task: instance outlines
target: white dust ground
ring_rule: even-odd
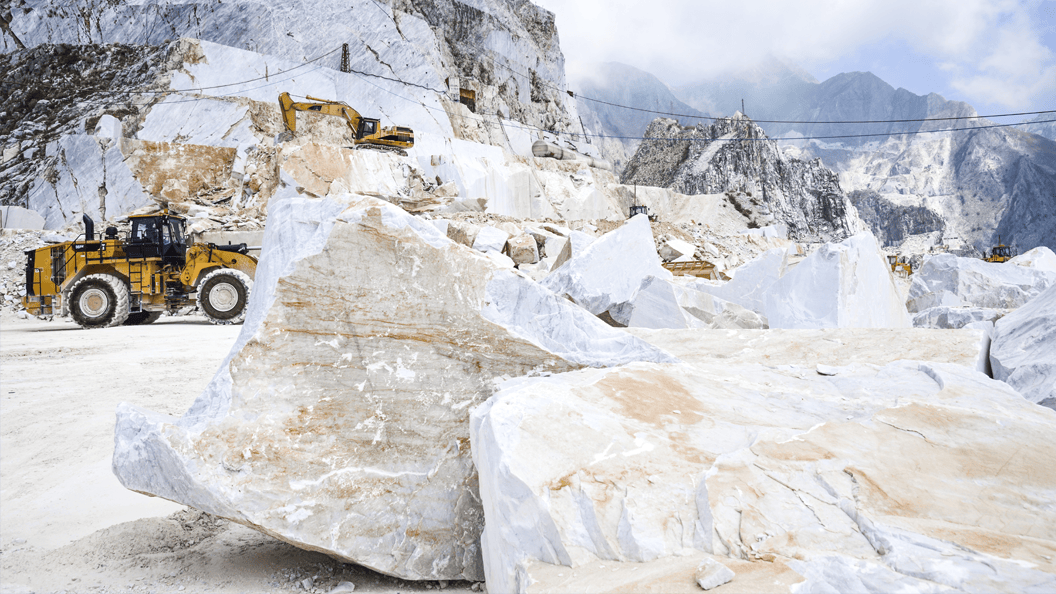
[[[200,317],[164,317],[153,325],[84,331],[68,320],[21,320],[6,309],[0,315],[0,592],[196,592],[207,593],[348,591],[337,584],[350,581],[358,592],[413,592],[441,588],[464,593],[481,586],[468,583],[407,582],[297,548],[247,528],[162,500],[125,490],[110,471],[115,408],[122,401],[177,416],[182,414],[211,379],[242,327],[215,327]]]

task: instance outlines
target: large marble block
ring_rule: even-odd
[[[616,306],[609,310],[610,318],[622,326],[633,328],[669,329],[704,328],[725,328],[730,329],[749,328],[758,329],[767,327],[765,318],[737,304],[665,279],[649,276],[643,282],[633,300]]]
[[[1029,400],[1056,409],[1056,285],[1012,313],[996,322],[990,356],[995,379],[1007,382]]]
[[[1022,255],[1021,266],[1010,263],[991,263],[975,258],[964,258],[948,254],[941,254],[930,258],[913,274],[907,303],[910,312],[920,312],[938,306],[961,307],[967,306],[994,309],[1013,309],[1023,305],[1056,283],[1056,271],[1048,270],[1045,265],[1047,260],[1043,251],[1033,251],[1032,256]]]
[[[767,251],[756,258],[733,270],[726,272],[734,277],[725,283],[717,284],[713,281],[697,280],[691,282],[688,286],[742,306],[765,316],[766,298],[767,292],[778,281],[788,268],[787,248],[776,248]]]
[[[670,281],[672,275],[661,266],[656,250],[648,218],[643,215],[637,215],[615,230],[601,237],[581,249],[577,245],[576,235],[572,235],[573,249],[571,258],[543,280],[544,286],[558,295],[567,296],[593,314],[601,314],[618,305],[629,302],[634,298],[644,281],[651,276]]]
[[[826,244],[786,273],[767,290],[765,313],[771,328],[903,328],[912,326],[906,307],[894,282],[890,267],[880,251],[875,239],[870,233],[862,233],[837,244]]]
[[[483,518],[469,446],[469,411],[492,396],[497,379],[646,360],[675,361],[670,355],[603,322],[516,272],[495,265],[490,257],[451,241],[433,225],[378,199],[348,195],[320,200],[300,198],[273,200],[249,314],[238,342],[211,384],[184,416],[178,419],[121,404],[117,412],[113,471],[127,488],[168,499],[242,523],[301,547],[321,552],[407,579],[482,579],[480,536]]]
[[[515,380],[472,414],[472,450],[479,474],[486,523],[482,544],[489,592],[550,592],[693,591],[695,567],[717,561],[734,571],[733,591],[855,592],[930,591],[1044,591],[1056,588],[1056,467],[1048,463],[1056,453],[1056,412],[1030,404],[1006,386],[962,365],[906,361],[825,369],[716,360],[670,365],[636,363],[618,368],[583,370],[542,378]]]

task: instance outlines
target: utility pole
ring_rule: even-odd
[[[348,73],[350,72],[349,49],[348,43],[344,43],[342,47],[342,55],[340,68],[341,72]]]
[[[742,97],[741,101],[742,107],[741,111],[742,115],[746,115],[745,110],[744,104],[744,100]]]

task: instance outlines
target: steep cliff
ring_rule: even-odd
[[[872,230],[881,246],[898,246],[909,236],[945,230],[945,222],[938,214],[923,206],[909,206],[896,204],[882,197],[879,193],[869,190],[855,190],[848,193],[851,203],[855,206],[862,221]]]
[[[613,197],[592,191],[614,183],[608,171],[586,188],[563,171],[538,171],[554,164],[532,160],[532,143],[542,136],[571,138],[583,131],[574,101],[565,90],[564,66],[553,15],[526,0],[356,0],[313,0],[291,5],[242,0],[228,2],[167,0],[145,4],[129,0],[17,0],[3,15],[0,60],[10,101],[0,125],[0,201],[37,210],[52,230],[80,220],[81,212],[106,219],[161,199],[165,181],[177,195],[209,192],[233,205],[266,204],[281,176],[279,172],[290,152],[307,143],[350,146],[347,128],[337,119],[300,114],[297,137],[285,139],[275,100],[282,91],[345,101],[365,115],[415,130],[415,144],[396,178],[418,178],[417,189],[452,184],[447,200],[473,201],[471,207],[510,216],[621,218]],[[185,163],[192,154],[209,154],[210,183],[192,183],[186,190],[171,164]],[[167,170],[145,170],[137,164],[144,154],[162,152]],[[564,143],[569,148],[600,158],[589,144]],[[342,61],[344,43],[349,49],[347,65]]]
[[[552,14],[526,0],[388,0],[315,0],[303,3],[276,3],[242,0],[220,2],[167,0],[145,3],[121,0],[16,0],[11,9],[10,31],[28,48],[45,43],[158,45],[184,36],[296,61],[323,57],[312,64],[337,70],[342,63],[341,46],[349,43],[349,65],[352,70],[408,83],[388,90],[416,102],[412,89],[423,88],[446,93],[448,84],[466,79],[489,87],[488,93],[478,87],[478,105],[516,120],[550,129],[570,130],[572,101],[564,92],[564,65]],[[11,35],[2,34],[4,52],[19,50]]]
[[[664,187],[686,195],[728,193],[735,208],[745,213],[755,225],[782,223],[787,224],[790,237],[802,241],[839,241],[858,231],[860,220],[841,188],[838,176],[818,160],[804,161],[784,156],[776,143],[768,139],[761,128],[740,113],[709,125],[699,124],[694,127],[683,127],[673,120],[661,118],[654,121],[646,132],[646,137],[625,169],[622,183]]]

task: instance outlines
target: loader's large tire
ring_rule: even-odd
[[[125,320],[124,325],[130,326],[151,324],[159,319],[163,312],[156,312],[140,311],[142,312],[130,313],[127,319]]]
[[[199,287],[198,296],[198,302],[209,321],[215,324],[232,324],[241,323],[244,319],[253,283],[249,276],[240,271],[232,269],[217,269],[207,274],[203,279]]]
[[[93,274],[85,277],[76,283],[70,292],[69,309],[71,316],[76,323],[86,329],[102,328],[118,326],[125,322],[129,315],[129,290],[122,280],[115,276],[107,274]]]

